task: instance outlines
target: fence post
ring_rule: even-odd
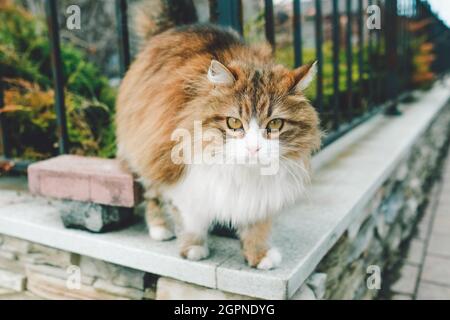
[[[264,12],[265,20],[265,33],[267,41],[270,43],[274,51],[275,51],[276,42],[275,41],[275,30],[274,15],[273,0],[265,0],[265,8]]]
[[[399,81],[398,76],[398,30],[397,7],[397,0],[390,0],[385,2],[386,10],[386,16],[385,27],[384,27],[386,43],[385,42],[386,50],[386,65],[387,75],[385,83],[385,87],[387,99],[391,100],[391,104],[387,107],[386,112],[387,115],[398,115],[402,113],[397,109],[398,100]]]
[[[302,53],[302,38],[301,5],[300,0],[294,0],[293,3],[293,10],[294,18],[293,16],[294,50],[294,59],[295,59],[294,63],[295,67],[299,67],[303,64]]]
[[[118,38],[120,74],[122,78],[128,69],[130,62],[130,49],[129,40],[127,12],[127,0],[116,0],[115,4],[116,20],[116,26]]]
[[[332,47],[333,55],[332,59],[333,61],[333,99],[334,121],[335,121],[334,126],[335,130],[339,127],[340,121],[339,108],[340,110],[340,88],[339,84],[340,72],[339,62],[340,48],[340,19],[339,4],[338,0],[333,0],[332,5],[332,27],[333,25],[332,33],[332,37],[333,49]]]
[[[5,158],[10,158],[11,155],[10,150],[9,142],[7,138],[7,123],[4,118],[4,113],[0,113],[0,130],[1,146],[0,150]],[[4,84],[1,78],[0,80],[0,108],[1,110],[4,106]]]
[[[323,28],[321,0],[315,0],[315,8],[316,12],[315,21],[316,55],[317,61],[317,84],[316,103],[318,106],[319,113],[323,111],[323,63],[324,65],[323,56],[323,52],[322,48],[323,44]]]
[[[45,4],[46,10],[46,16],[50,41],[50,49],[53,78],[55,97],[55,108],[57,119],[57,133],[58,137],[59,153],[62,154],[69,152],[67,129],[67,125],[64,95],[64,84],[63,67],[61,57],[60,46],[57,4],[57,0],[46,0]]]
[[[354,116],[353,111],[353,54],[352,33],[353,29],[352,28],[353,19],[352,18],[352,0],[346,0],[346,14],[347,18],[345,44],[346,42],[346,62],[347,68],[346,72],[347,96],[347,101],[346,116],[348,121],[352,121]]]
[[[216,3],[217,8],[218,16],[215,17],[219,25],[230,26],[241,34],[243,34],[242,9],[242,5],[241,0],[217,0],[217,5]]]
[[[209,6],[209,21],[212,23],[218,23],[219,14],[218,7],[218,1],[216,0],[208,0]]]

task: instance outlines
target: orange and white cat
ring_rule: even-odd
[[[123,79],[118,96],[116,120],[117,130],[118,156],[142,181],[147,190],[147,220],[151,238],[158,240],[167,240],[177,236],[180,246],[180,254],[187,259],[198,260],[208,257],[207,235],[209,228],[215,223],[230,224],[237,229],[241,241],[244,256],[250,266],[265,269],[275,268],[281,261],[281,255],[270,243],[271,220],[284,208],[294,203],[302,194],[309,177],[309,160],[312,152],[320,147],[319,117],[302,92],[314,78],[316,64],[310,64],[291,70],[275,63],[269,45],[249,46],[233,31],[210,25],[192,25],[170,29],[149,39]],[[173,134],[179,129],[191,134],[192,140],[187,146],[195,145],[199,141],[196,125],[213,137],[201,140],[199,150],[182,150],[183,156],[201,153],[227,160],[222,162],[174,161],[174,152],[180,144]],[[262,161],[247,162],[251,160],[264,160],[265,164],[277,163],[276,170],[267,174],[262,173]]]

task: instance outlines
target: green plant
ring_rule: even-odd
[[[22,8],[7,2],[0,4],[0,64],[3,80],[6,84],[5,99],[5,106],[1,111],[7,122],[6,132],[13,148],[12,153],[14,157],[37,159],[48,157],[57,152],[56,120],[53,95],[49,45],[47,31],[42,17],[34,17]],[[112,121],[116,92],[108,84],[107,78],[102,75],[96,66],[88,62],[83,52],[67,43],[62,43],[61,50],[65,80],[65,99],[69,140],[71,153],[111,157],[115,155],[114,132]]]

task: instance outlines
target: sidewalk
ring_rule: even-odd
[[[450,155],[449,155],[444,166],[440,183],[434,188],[432,197],[424,216],[418,226],[417,232],[410,244],[408,253],[405,259],[405,262],[400,271],[400,278],[392,285],[391,290],[393,299],[410,299],[425,300],[430,299],[435,300],[450,299]]]

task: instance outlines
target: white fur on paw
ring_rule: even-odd
[[[196,246],[192,246],[187,250],[186,257],[188,260],[197,261],[205,258],[208,257],[209,253],[209,250],[207,246],[200,246],[194,245]]]
[[[161,241],[168,240],[174,238],[174,233],[169,229],[164,226],[150,226],[150,237],[154,240]]]
[[[258,269],[267,270],[272,269],[278,267],[281,263],[282,257],[280,252],[275,248],[270,248],[272,249],[268,250],[265,256],[259,263],[257,266]]]

